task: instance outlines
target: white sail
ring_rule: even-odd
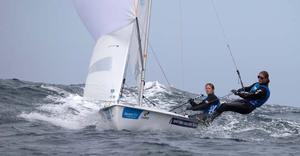
[[[83,22],[86,26],[96,41],[103,35],[110,33],[119,29],[131,23],[131,21],[135,19],[136,15],[137,0],[73,0],[77,11]]]
[[[95,100],[112,101],[116,101],[118,100],[125,72],[125,67],[129,68],[133,67],[134,69],[136,80],[141,81],[142,58],[141,52],[145,53],[148,30],[148,17],[147,13],[149,13],[148,0],[74,0],[74,3],[79,14],[84,23],[92,35],[97,41],[89,68],[89,73],[86,82],[86,86],[84,90],[84,96],[89,99]],[[140,22],[139,27],[140,30],[138,34],[136,19]],[[141,42],[139,42],[139,37],[141,38]],[[140,52],[140,45],[142,50]]]
[[[129,48],[128,60],[127,65],[127,74],[126,78],[130,81],[130,79],[134,78],[133,82],[134,83],[130,85],[138,86],[140,85],[139,83],[141,80],[141,73],[142,67],[141,54],[139,50],[139,42],[138,38],[137,27],[136,23],[135,23],[132,34],[130,47]]]
[[[132,23],[117,31],[103,36],[98,40],[96,46],[95,46],[93,55],[90,63],[88,76],[85,85],[84,96],[89,99],[96,100],[110,101],[114,101],[118,100],[123,79],[124,71],[125,71],[126,63],[130,41],[131,36],[134,23],[133,21]]]

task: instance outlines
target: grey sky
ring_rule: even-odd
[[[73,83],[84,83],[87,72],[87,68],[94,44],[93,40],[78,17],[70,0],[0,0],[0,78],[18,78],[27,80],[66,84]],[[269,103],[300,106],[298,93],[300,74],[300,0],[247,0],[243,1],[237,0],[214,0],[236,59],[246,85],[256,81],[257,73],[261,70],[268,70],[271,75],[271,85],[272,95]],[[231,59],[223,39],[222,34],[213,10],[210,0],[182,0],[182,22],[180,22],[180,11],[179,0],[153,0],[150,41],[158,56],[172,84],[176,87],[195,92],[202,92],[203,85],[207,82],[212,82],[216,84],[218,96],[226,95],[230,89],[239,87]],[[150,52],[147,73],[147,80],[158,80],[163,83],[165,82]],[[184,82],[182,75],[180,46],[181,40],[183,44]],[[180,32],[182,26],[182,39]]]

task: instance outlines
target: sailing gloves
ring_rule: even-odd
[[[253,93],[246,92],[241,89],[237,90],[234,89],[230,91],[233,93],[233,94],[241,97],[244,98],[250,95],[251,94]]]

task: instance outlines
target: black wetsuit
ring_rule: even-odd
[[[189,116],[190,119],[195,119],[199,122],[201,122],[205,123],[211,121],[211,117],[213,117],[212,115],[214,114],[216,110],[220,105],[220,101],[216,95],[214,94],[208,94],[207,96],[202,102],[198,103],[194,102],[194,100],[190,100],[191,107],[187,108],[187,109],[195,111],[202,111],[202,113],[200,113],[192,115]]]
[[[214,114],[216,109],[220,106],[220,102],[216,95],[214,94],[209,94],[202,102],[198,103],[197,103],[192,100],[189,101],[191,105],[191,107],[186,108],[189,110],[198,111],[202,111],[202,113],[191,115],[190,114],[189,118],[198,120],[200,122],[205,122],[211,119],[212,116],[210,115]]]
[[[219,103],[219,101],[218,97],[214,94],[208,94],[207,98],[201,102],[199,103],[193,102],[195,101],[190,101],[190,103],[192,107],[190,109],[194,111],[204,110],[208,110],[212,105]]]
[[[269,96],[270,95],[269,92],[268,88],[266,88],[269,85],[265,84],[260,84],[260,86],[265,85],[266,87],[260,87],[253,91],[253,87],[258,84],[256,83],[254,83],[254,84],[248,87],[243,88],[245,89],[240,89],[235,92],[234,94],[240,96],[242,99],[231,101],[233,102],[226,103],[222,103],[219,108],[218,107],[215,114],[213,115],[218,116],[223,112],[226,111],[231,111],[236,112],[242,114],[248,114],[252,112],[255,109],[265,103]],[[261,104],[257,104],[255,103],[257,101]]]

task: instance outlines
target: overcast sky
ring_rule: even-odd
[[[17,78],[25,80],[65,84],[71,84],[84,83],[92,50],[94,45],[94,41],[80,20],[70,0],[0,0],[0,78]],[[257,80],[257,73],[262,70],[270,71],[271,82],[270,86],[272,93],[269,103],[296,106],[300,106],[299,86],[300,74],[300,1],[296,0],[214,0],[218,11],[245,83],[250,84]],[[216,93],[220,96],[227,94],[229,90],[239,87],[237,77],[230,56],[228,52],[210,0],[182,0],[181,8],[178,0],[153,0],[150,42],[158,56],[172,85],[178,88],[193,92],[203,92],[203,85],[207,82],[213,82],[216,86]],[[166,84],[153,57],[150,52],[147,68],[147,81],[157,80]],[[183,51],[183,67],[181,61],[181,42]]]

